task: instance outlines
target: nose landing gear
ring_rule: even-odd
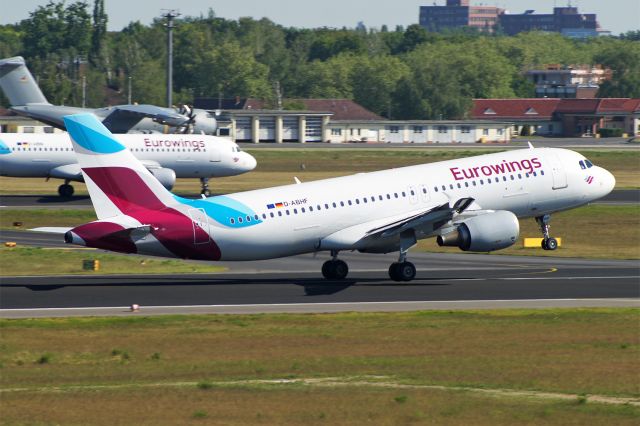
[[[206,177],[202,177],[201,179],[200,177],[201,187],[201,195],[203,195],[206,197],[212,196],[208,185],[209,180],[210,179]]]
[[[539,216],[535,218],[537,222],[540,227],[543,234],[543,238],[541,246],[544,250],[548,250],[552,251],[557,249],[558,243],[556,239],[549,236],[549,230],[550,228],[549,223],[551,218],[550,215],[542,215],[544,216]]]

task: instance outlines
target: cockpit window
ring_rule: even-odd
[[[241,150],[238,146],[234,146],[233,148],[232,146],[232,152],[241,152]]]
[[[579,163],[582,170],[593,167],[593,165],[589,160],[585,159],[586,160],[580,160]]]

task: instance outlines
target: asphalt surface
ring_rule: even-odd
[[[105,276],[101,275],[2,277],[0,281],[0,317],[17,317],[87,315],[131,315],[129,308],[132,304],[140,304],[143,314],[190,313],[320,312],[472,308],[582,306],[640,306],[640,262],[465,254],[409,254],[418,269],[417,279],[409,283],[391,282],[387,275],[388,265],[397,258],[393,255],[370,255],[355,253],[344,253],[339,256],[349,264],[351,272],[345,281],[327,281],[321,277],[320,266],[328,256],[323,253],[266,261],[244,262],[220,262],[229,272],[217,274],[185,274],[170,276],[138,275]],[[2,238],[16,240],[21,244],[55,247],[64,245],[59,235],[6,231],[2,231]]]

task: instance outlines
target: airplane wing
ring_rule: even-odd
[[[463,198],[455,202],[452,206],[448,203],[434,206],[425,210],[415,211],[408,214],[360,224],[339,231],[324,238],[319,242],[318,249],[327,250],[336,249],[340,250],[349,249],[355,249],[365,251],[377,250],[388,251],[394,251],[402,233],[408,231],[426,236],[431,234],[448,223],[456,216],[461,214],[474,203],[474,198]]]
[[[161,124],[165,124],[171,126],[180,126],[186,124],[189,118],[169,108],[164,108],[152,105],[142,104],[144,105],[135,105],[121,105],[99,110],[98,114],[107,117],[102,121],[104,125],[112,131],[125,132],[135,126],[138,122],[144,118],[149,118]]]

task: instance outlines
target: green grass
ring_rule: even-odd
[[[290,315],[282,314],[143,317],[136,314],[123,318],[89,318],[0,320],[0,383],[4,423],[111,424],[138,422],[153,424],[187,423],[204,413],[209,419],[225,419],[226,423],[309,424],[321,423],[360,424],[365,419],[374,424],[425,422],[466,424],[637,424],[640,407],[595,403],[591,395],[640,399],[640,309],[552,309],[480,311]],[[484,394],[459,388],[566,393],[568,400],[518,396],[512,393]],[[254,381],[286,378],[328,379],[341,385],[304,383],[270,384]],[[446,389],[414,388],[407,385],[438,385]]]
[[[187,273],[204,273],[219,272],[225,270],[223,267],[174,259],[151,258],[142,256],[111,254],[89,249],[52,249],[32,247],[16,247],[10,248],[2,246],[0,250],[0,276],[17,275],[46,275],[69,274],[164,274]],[[83,260],[99,260],[99,271],[83,270]]]

